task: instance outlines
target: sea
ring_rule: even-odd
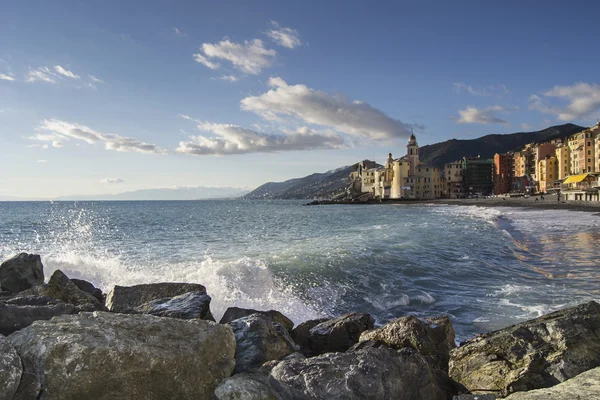
[[[114,286],[158,282],[191,282],[203,284],[212,298],[211,308],[217,320],[229,306],[280,311],[297,323],[319,317],[332,317],[355,311],[372,314],[378,325],[405,314],[420,317],[446,315],[451,318],[459,341],[589,300],[600,300],[600,216],[587,212],[447,205],[404,204],[304,206],[302,201],[205,200],[200,201],[42,202],[0,202],[0,259],[4,260],[20,252],[41,254],[47,279],[58,268],[70,277],[86,279],[107,292]]]

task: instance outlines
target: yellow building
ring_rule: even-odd
[[[514,176],[517,177],[521,177],[527,175],[526,172],[526,162],[525,151],[518,151],[520,152],[515,152],[513,157],[514,169]]]
[[[557,180],[558,170],[558,165],[557,158],[553,156],[554,157],[548,157],[538,162],[538,175],[539,191],[545,193],[549,189],[553,188],[553,183],[556,178]]]
[[[555,151],[555,155],[557,160],[557,179],[562,180],[566,178],[567,176],[571,175],[570,166],[570,148],[566,145],[562,145],[564,146],[557,147]]]
[[[594,127],[575,134],[568,137],[568,145],[570,149],[570,154],[571,166],[570,170],[571,174],[579,174],[596,171],[595,152],[595,139],[600,131],[600,123]]]
[[[461,162],[456,161],[444,165],[444,176],[446,187],[442,189],[445,198],[459,198],[463,197],[463,189],[462,184],[463,180],[462,173],[462,167]]]

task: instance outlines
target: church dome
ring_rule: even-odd
[[[417,145],[417,141],[415,136],[414,133],[411,133],[411,134],[408,141],[408,146],[415,146]]]

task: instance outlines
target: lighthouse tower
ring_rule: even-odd
[[[407,146],[407,156],[410,163],[410,175],[414,175],[415,167],[419,164],[418,147],[417,141],[415,135],[411,130],[411,135],[408,141]]]

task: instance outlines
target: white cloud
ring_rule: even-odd
[[[269,85],[274,88],[259,96],[252,96],[244,98],[241,102],[241,109],[251,111],[269,120],[276,120],[283,116],[287,116],[298,119],[307,124],[313,124],[330,127],[340,132],[372,139],[388,139],[398,137],[407,137],[410,133],[410,126],[389,116],[365,102],[357,101],[351,101],[342,96],[332,96],[327,93],[313,89],[301,84],[295,85],[288,85],[282,78],[269,78]]]
[[[334,132],[317,132],[306,127],[302,127],[294,131],[286,131],[282,134],[273,135],[258,132],[235,125],[200,122],[197,129],[217,135],[215,137],[195,136],[190,136],[188,142],[180,142],[176,152],[185,154],[200,155],[224,155],[254,153],[324,149],[339,149],[345,147],[343,138]]]
[[[193,56],[195,60],[197,62],[202,64],[211,69],[215,70],[219,68],[220,68],[220,64],[217,62],[213,62],[208,59],[202,55],[200,54],[194,54]]]
[[[35,70],[30,70],[26,76],[26,82],[32,82],[41,81],[51,83],[56,83],[57,75],[51,71],[48,67],[41,67]]]
[[[58,142],[57,140],[52,142],[52,147],[57,148],[62,148],[64,146],[63,142],[59,141]]]
[[[48,161],[46,160],[40,159],[42,160],[37,160],[37,163],[45,163]]]
[[[176,27],[174,27],[172,28],[175,34],[180,37],[184,37],[188,35],[186,34],[181,31]]]
[[[100,183],[109,184],[116,184],[123,183],[124,181],[123,179],[117,178],[105,178],[101,180]]]
[[[71,71],[67,70],[61,66],[60,65],[56,65],[54,68],[59,75],[72,79],[80,79],[80,77],[81,76],[77,75]]]
[[[92,75],[88,75],[88,76],[93,82],[98,83],[104,83],[104,81]]]
[[[543,113],[556,115],[559,120],[566,121],[577,119],[591,119],[600,115],[600,85],[581,82],[570,86],[556,86],[552,89],[542,94],[548,98],[556,98],[561,100],[565,100],[569,103],[562,107],[554,105],[550,105],[546,100],[537,95],[532,95],[529,100],[530,102],[529,108]]]
[[[0,73],[0,80],[13,81],[15,81],[14,75],[12,73],[4,74]]]
[[[231,62],[235,68],[249,74],[259,74],[263,68],[271,67],[276,54],[275,50],[265,48],[263,42],[257,38],[250,41],[246,41],[242,44],[232,42],[227,38],[216,44],[204,43],[199,50],[204,54],[194,54],[194,59],[198,62],[214,70],[219,68],[221,64],[208,59],[216,59],[225,60]]]
[[[121,152],[125,152],[129,151],[145,153],[163,154],[168,152],[153,144],[144,143],[132,138],[124,137],[119,135],[103,133],[96,131],[86,126],[54,119],[44,120],[37,130],[50,132],[53,134],[37,134],[31,139],[38,140],[43,140],[55,142],[58,139],[67,140],[72,139],[84,141],[90,144],[103,143],[107,150],[113,150]]]
[[[464,91],[476,96],[491,96],[498,97],[509,92],[508,88],[503,84],[484,86],[486,87],[474,87],[467,84],[463,82],[453,82],[454,87],[456,92],[460,93]]]
[[[449,117],[457,123],[465,123],[469,124],[473,123],[486,124],[508,124],[507,121],[496,116],[496,113],[503,112],[514,111],[516,108],[507,109],[498,105],[493,106],[482,109],[479,109],[475,107],[469,106],[466,109],[458,111],[460,117]]]
[[[275,42],[279,45],[291,49],[303,45],[299,37],[298,31],[290,28],[279,27],[278,23],[272,20],[273,29],[267,32],[267,35]]]
[[[235,82],[239,80],[239,78],[235,76],[231,75],[226,75],[228,76],[223,76],[219,79],[231,82]]]

